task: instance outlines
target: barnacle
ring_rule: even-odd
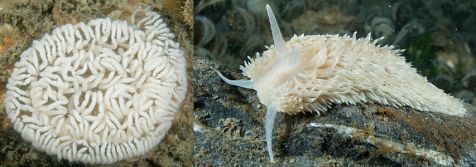
[[[232,11],[235,11],[237,15],[235,15],[235,17],[239,16],[243,20],[235,20],[239,22],[242,21],[244,26],[244,35],[251,35],[251,33],[253,33],[256,27],[256,22],[253,16],[246,10],[240,7],[235,7]],[[232,12],[233,15],[234,12]],[[233,23],[236,24],[238,23]],[[241,26],[241,23],[240,24]]]
[[[240,50],[239,54],[242,55],[248,55],[249,53],[253,53],[255,52],[252,52],[258,48],[262,47],[265,43],[265,41],[262,36],[251,36],[246,42]]]
[[[368,20],[369,24],[365,26],[365,28],[367,32],[371,32],[378,37],[383,37],[387,38],[391,36],[395,31],[395,27],[391,19],[387,17],[381,16],[375,16]]]
[[[23,52],[20,59],[15,65],[6,87],[5,107],[9,118],[17,131],[35,147],[59,158],[90,163],[110,163],[142,154],[159,144],[171,126],[174,115],[183,101],[187,89],[185,58],[178,43],[174,41],[175,35],[170,32],[160,15],[148,9],[139,9],[131,17],[130,22],[106,18],[94,19],[87,23],[69,24],[56,28],[52,32],[33,42],[32,46]]]
[[[243,39],[240,37],[244,35],[247,36],[251,36],[252,34],[255,30],[256,26],[256,22],[253,16],[246,10],[240,7],[234,7],[231,11],[227,12],[225,16],[224,17],[225,24],[235,25],[230,27],[229,38],[234,38],[230,40],[235,40],[239,41]]]
[[[217,34],[213,41],[212,41],[210,45],[211,45],[209,49],[216,57],[220,59],[224,57],[222,56],[225,56],[226,51],[228,48],[228,41],[225,36],[226,35],[221,34]]]
[[[203,1],[199,1],[199,2],[194,9],[195,15],[199,13],[205,9],[211,6],[218,5],[221,3],[222,4],[226,3],[225,2],[224,0],[201,0]]]
[[[421,25],[416,21],[413,21],[406,23],[401,29],[396,36],[393,42],[393,45],[397,45],[401,43],[405,36],[409,35],[411,31],[412,32],[418,34],[422,34],[424,31],[424,27]]]
[[[198,24],[197,27],[197,31],[195,31],[196,36],[194,37],[199,41],[195,42],[197,46],[204,46],[210,42],[215,36],[216,33],[215,24],[206,17],[202,16],[195,16],[194,18],[196,23]]]

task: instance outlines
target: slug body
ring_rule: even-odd
[[[246,63],[240,67],[244,75],[250,78],[250,80],[229,80],[218,72],[219,76],[226,82],[233,85],[256,90],[261,103],[267,107],[265,126],[267,147],[270,159],[273,163],[272,142],[272,131],[276,112],[279,111],[290,114],[295,114],[302,111],[323,112],[330,108],[332,104],[340,104],[375,103],[397,107],[408,106],[424,112],[437,112],[457,116],[463,116],[466,112],[461,101],[445,93],[433,85],[424,77],[419,75],[415,69],[400,56],[401,50],[392,50],[394,46],[376,46],[377,40],[372,41],[370,35],[365,38],[357,39],[355,32],[353,36],[323,35],[294,36],[288,42],[284,41],[271,8],[267,5],[267,9],[275,46],[269,47],[267,51]]]

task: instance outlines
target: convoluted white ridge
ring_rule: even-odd
[[[161,141],[171,126],[175,113],[180,107],[187,89],[185,58],[177,42],[172,39],[176,36],[170,32],[160,15],[149,10],[140,10],[133,15],[130,23],[120,20],[113,21],[108,18],[91,20],[87,23],[69,24],[54,29],[52,33],[44,35],[41,39],[33,41],[33,45],[21,54],[20,61],[16,63],[8,81],[5,102],[7,115],[17,131],[21,133],[24,139],[31,142],[36,148],[63,159],[88,163],[110,163],[142,154],[154,147]]]

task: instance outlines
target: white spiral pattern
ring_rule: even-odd
[[[112,21],[108,18],[93,20],[87,23],[69,24],[54,29],[52,33],[44,35],[41,39],[33,41],[33,45],[21,54],[20,61],[16,63],[8,81],[5,101],[6,111],[15,129],[20,132],[25,140],[32,142],[33,146],[59,158],[90,163],[110,163],[142,154],[154,147],[161,141],[171,126],[174,115],[182,103],[187,89],[185,57],[174,39],[175,35],[170,32],[160,15],[149,10],[143,10],[144,17],[135,24],[120,20]],[[132,17],[132,22],[137,18]]]

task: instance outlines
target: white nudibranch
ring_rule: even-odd
[[[175,35],[168,29],[166,24],[159,14],[148,9],[139,9],[131,17],[130,22],[105,18],[91,20],[87,23],[69,24],[56,28],[38,40],[33,41],[33,45],[22,53],[19,61],[15,64],[6,88],[5,106],[8,116],[16,131],[20,132],[23,138],[31,143],[34,147],[58,158],[89,163],[111,163],[143,154],[159,144],[171,126],[175,115],[185,97],[187,88],[186,63],[184,54],[175,40]]]
[[[307,35],[295,36],[286,42],[283,38],[271,8],[267,5],[266,7],[271,27],[274,45],[260,55],[240,67],[244,75],[250,78],[250,80],[229,80],[218,72],[219,76],[226,82],[233,85],[256,90],[260,101],[266,106],[267,110],[265,122],[265,135],[270,161],[274,162],[272,150],[272,133],[276,111],[293,114],[303,111],[318,112],[324,112],[334,104],[374,103],[396,107],[408,106],[423,112],[437,112],[455,116],[463,116],[467,112],[460,100],[446,94],[433,85],[424,77],[418,74],[416,70],[400,56],[402,50],[393,50],[393,46],[377,46],[377,40],[371,40],[370,35],[365,38],[356,38],[356,32],[352,36],[346,35],[342,36],[336,35]]]

